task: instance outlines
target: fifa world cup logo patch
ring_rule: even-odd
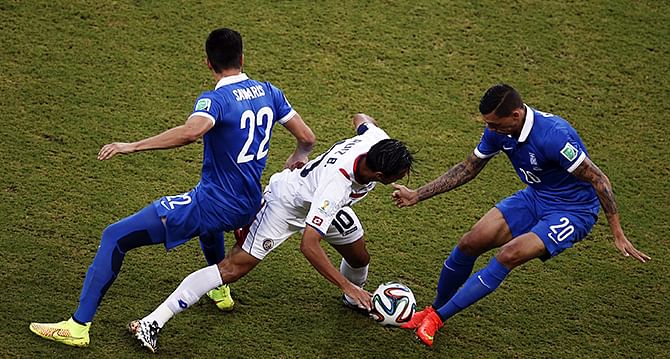
[[[578,154],[578,150],[570,143],[568,141],[560,152],[567,160],[572,161],[576,159]]]

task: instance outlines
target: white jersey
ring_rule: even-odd
[[[290,223],[299,226],[310,225],[325,236],[335,216],[342,207],[349,206],[360,200],[375,187],[375,182],[361,184],[356,181],[355,173],[361,156],[367,153],[372,146],[382,140],[390,138],[385,131],[370,123],[363,123],[357,128],[358,135],[352,138],[335,143],[330,149],[308,163],[303,168],[291,171],[285,170],[272,176],[268,188],[272,193],[272,197],[277,198],[283,202],[286,209],[294,215],[289,216],[299,223]]]

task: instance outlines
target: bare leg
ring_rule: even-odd
[[[197,302],[208,291],[215,288],[224,283],[228,284],[237,280],[246,274],[256,266],[260,261],[242,250],[239,246],[235,245],[229,254],[220,262],[216,265],[209,266],[192,273],[186,277],[172,294],[152,313],[141,320],[150,323],[156,321],[160,328],[175,315],[181,312]]]

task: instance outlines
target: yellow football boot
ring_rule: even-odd
[[[62,343],[66,345],[78,347],[84,347],[88,346],[90,341],[89,336],[90,322],[85,325],[81,325],[70,318],[69,320],[56,323],[31,323],[29,327],[31,331],[40,337]]]
[[[207,296],[213,300],[218,308],[223,311],[232,311],[234,306],[234,301],[231,295],[230,288],[228,284],[224,284],[220,286],[207,292]]]

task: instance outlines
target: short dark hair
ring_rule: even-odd
[[[370,169],[375,172],[381,172],[384,176],[389,177],[398,175],[406,171],[411,171],[414,158],[404,143],[395,139],[384,139],[373,145],[368,152],[366,158],[366,163]]]
[[[237,68],[241,68],[241,63],[240,59],[243,52],[243,43],[241,35],[234,30],[226,28],[221,28],[215,30],[210,33],[206,41],[205,46],[207,57],[214,71],[219,72],[226,69]]]
[[[486,115],[495,112],[495,115],[499,117],[505,117],[510,115],[513,110],[523,106],[523,102],[519,93],[512,87],[506,84],[496,84],[487,90],[480,100],[479,110],[482,115]]]

